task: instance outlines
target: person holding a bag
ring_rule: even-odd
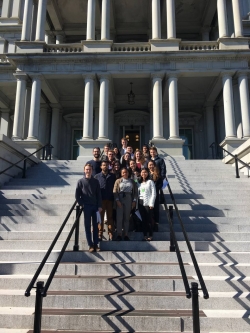
[[[159,211],[161,200],[160,190],[162,189],[163,184],[163,180],[161,176],[158,168],[154,160],[148,162],[148,167],[150,174],[150,179],[154,182],[156,189],[156,197],[153,211],[154,225],[154,231],[158,231],[159,217]]]
[[[153,237],[153,210],[155,202],[156,196],[156,190],[154,182],[150,179],[150,173],[148,169],[144,168],[141,172],[141,177],[139,181],[139,190],[138,188],[139,194],[138,207],[142,220],[143,230],[144,236],[143,240],[147,241],[151,241]],[[146,235],[149,234],[149,236]]]
[[[128,236],[129,225],[130,213],[132,208],[135,208],[137,200],[138,195],[138,191],[136,183],[129,177],[129,171],[125,168],[121,168],[121,178],[116,180],[113,191],[116,204],[116,209],[117,215],[116,213],[117,233],[118,235],[116,240],[121,241],[122,239],[122,227],[124,231],[124,241],[129,241],[130,240]]]

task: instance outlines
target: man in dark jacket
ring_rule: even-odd
[[[100,164],[101,166],[100,153],[101,155],[100,149],[99,147],[95,147],[93,150],[93,159],[87,162],[86,164],[90,164],[92,167],[92,176],[95,176],[96,174],[101,172]]]
[[[155,161],[156,165],[158,168],[161,176],[163,180],[166,178],[166,167],[164,159],[160,158],[158,155],[157,149],[156,147],[152,147],[151,146],[150,151],[151,160]]]
[[[96,178],[99,182],[101,190],[102,204],[101,220],[101,224],[98,224],[99,234],[99,240],[101,240],[102,239],[104,223],[104,216],[106,211],[107,216],[108,226],[109,240],[112,240],[113,234],[113,190],[116,179],[115,175],[113,173],[109,173],[109,163],[106,161],[102,161],[101,168],[102,172],[96,175],[95,176],[95,180]]]
[[[92,167],[90,164],[86,164],[84,168],[84,177],[78,181],[76,189],[75,196],[78,204],[83,207],[84,215],[84,221],[86,236],[89,248],[89,252],[100,251],[98,244],[98,233],[97,216],[97,212],[101,213],[102,209],[102,203],[101,192],[99,183],[96,179],[92,177]],[[91,219],[92,217],[93,241],[91,234]]]

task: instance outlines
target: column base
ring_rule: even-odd
[[[237,50],[241,49],[245,49],[249,50],[249,38],[242,37],[234,38],[227,37],[223,37],[218,39],[219,45],[219,49],[222,50],[230,50],[237,49]]]
[[[83,40],[85,41],[81,41],[81,42],[83,46],[83,51],[88,53],[89,52],[111,52],[111,47],[113,43],[113,41],[111,40],[92,40],[94,41],[87,40]]]
[[[83,140],[78,140],[77,142],[80,148],[79,153],[77,160],[81,159],[85,159],[88,160],[85,158],[92,159],[93,157],[93,150],[95,147],[99,147],[101,151],[102,151],[105,144],[110,143],[111,143],[111,140],[107,139],[99,139],[95,140],[91,139],[81,139]]]
[[[0,20],[0,24],[9,25],[20,25],[21,27],[22,21],[20,20],[21,19],[17,17],[13,17],[7,18],[1,17]]]
[[[153,138],[151,142],[155,145],[157,149],[160,156],[166,158],[164,157],[170,156],[177,157],[181,159],[185,159],[183,155],[183,145],[185,141],[179,138],[180,139],[168,139],[170,140],[162,139],[155,139]]]
[[[15,142],[31,154],[35,152],[35,151],[39,149],[43,146],[45,145],[38,140],[33,140],[29,139],[31,140],[15,140]],[[34,154],[34,156],[40,159],[42,155],[42,151],[41,149],[38,153]]]
[[[179,51],[179,47],[180,45],[181,39],[152,39],[148,41],[151,45],[151,51]]]
[[[248,139],[231,138],[225,138],[219,145],[223,148],[230,152],[231,153],[237,148],[243,144]],[[226,156],[226,153],[225,154]]]
[[[45,42],[26,41],[25,41],[17,41],[19,42],[15,42],[16,48],[16,53],[42,53],[44,52],[44,48],[46,44]]]

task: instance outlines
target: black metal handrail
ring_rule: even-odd
[[[229,155],[233,157],[235,161],[235,164],[236,178],[240,178],[239,171],[238,162],[239,162],[243,165],[250,170],[250,165],[249,165],[241,160],[240,157],[239,159],[237,154],[235,154],[235,155],[230,152],[224,148],[219,145],[218,143],[214,142],[208,147],[212,149],[212,155],[214,159],[214,147],[217,147],[221,149]],[[248,176],[249,178],[249,173]]]
[[[193,333],[200,333],[200,324],[199,301],[199,290],[202,290],[204,299],[208,299],[209,295],[203,278],[201,273],[195,256],[191,245],[186,231],[177,205],[174,196],[167,178],[166,177],[167,185],[168,189],[178,218],[180,223],[185,240],[193,263],[201,288],[199,288],[198,283],[194,282],[191,282],[191,287],[190,287],[179,247],[177,242],[173,225],[173,206],[167,206],[165,198],[161,189],[161,194],[164,199],[164,205],[169,223],[170,229],[170,250],[171,252],[175,251],[177,256],[178,261],[182,277],[186,293],[186,298],[192,298],[192,307],[193,329]]]
[[[34,318],[34,333],[41,333],[41,328],[42,308],[43,298],[47,296],[48,290],[56,272],[59,265],[75,229],[75,242],[74,246],[73,251],[79,251],[79,222],[83,209],[76,205],[78,201],[75,201],[68,213],[65,219],[56,235],[43,259],[34,275],[25,292],[25,296],[28,297],[30,296],[31,289],[36,289],[35,311]],[[74,223],[67,237],[56,261],[44,286],[44,281],[38,281],[36,284],[36,288],[34,285],[49,257],[63,230],[67,223],[75,207],[76,207],[76,218]]]
[[[1,171],[0,170],[0,175],[6,173],[6,171],[10,170],[11,168],[16,167],[22,170],[23,172],[22,178],[26,178],[26,168],[27,160],[29,160],[33,163],[37,164],[37,162],[33,161],[30,157],[42,150],[43,150],[43,154],[42,159],[47,159],[47,156],[49,156],[50,161],[51,159],[51,155],[53,146],[51,144],[47,144],[45,145],[34,152],[33,153],[26,156],[18,151],[19,154],[24,156],[22,159],[15,163],[13,163],[1,157],[1,159],[10,164],[11,164],[10,166],[5,169]],[[18,164],[22,162],[24,162],[23,167],[20,167]],[[10,176],[9,173],[8,176]]]

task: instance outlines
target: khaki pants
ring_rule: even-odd
[[[132,198],[131,193],[130,193],[123,194],[119,194],[119,199],[122,205],[122,207],[118,207],[117,205],[116,211],[116,215],[117,231],[118,235],[121,235],[122,233],[122,227],[123,227],[125,235],[129,234],[128,233],[129,227],[129,223],[130,215],[132,207]]]
[[[113,234],[113,201],[111,200],[102,200],[102,205],[101,220],[102,220],[101,224],[98,224],[98,228],[100,233],[103,233],[104,225],[104,217],[106,211],[107,216],[108,226],[108,230],[109,234]]]

